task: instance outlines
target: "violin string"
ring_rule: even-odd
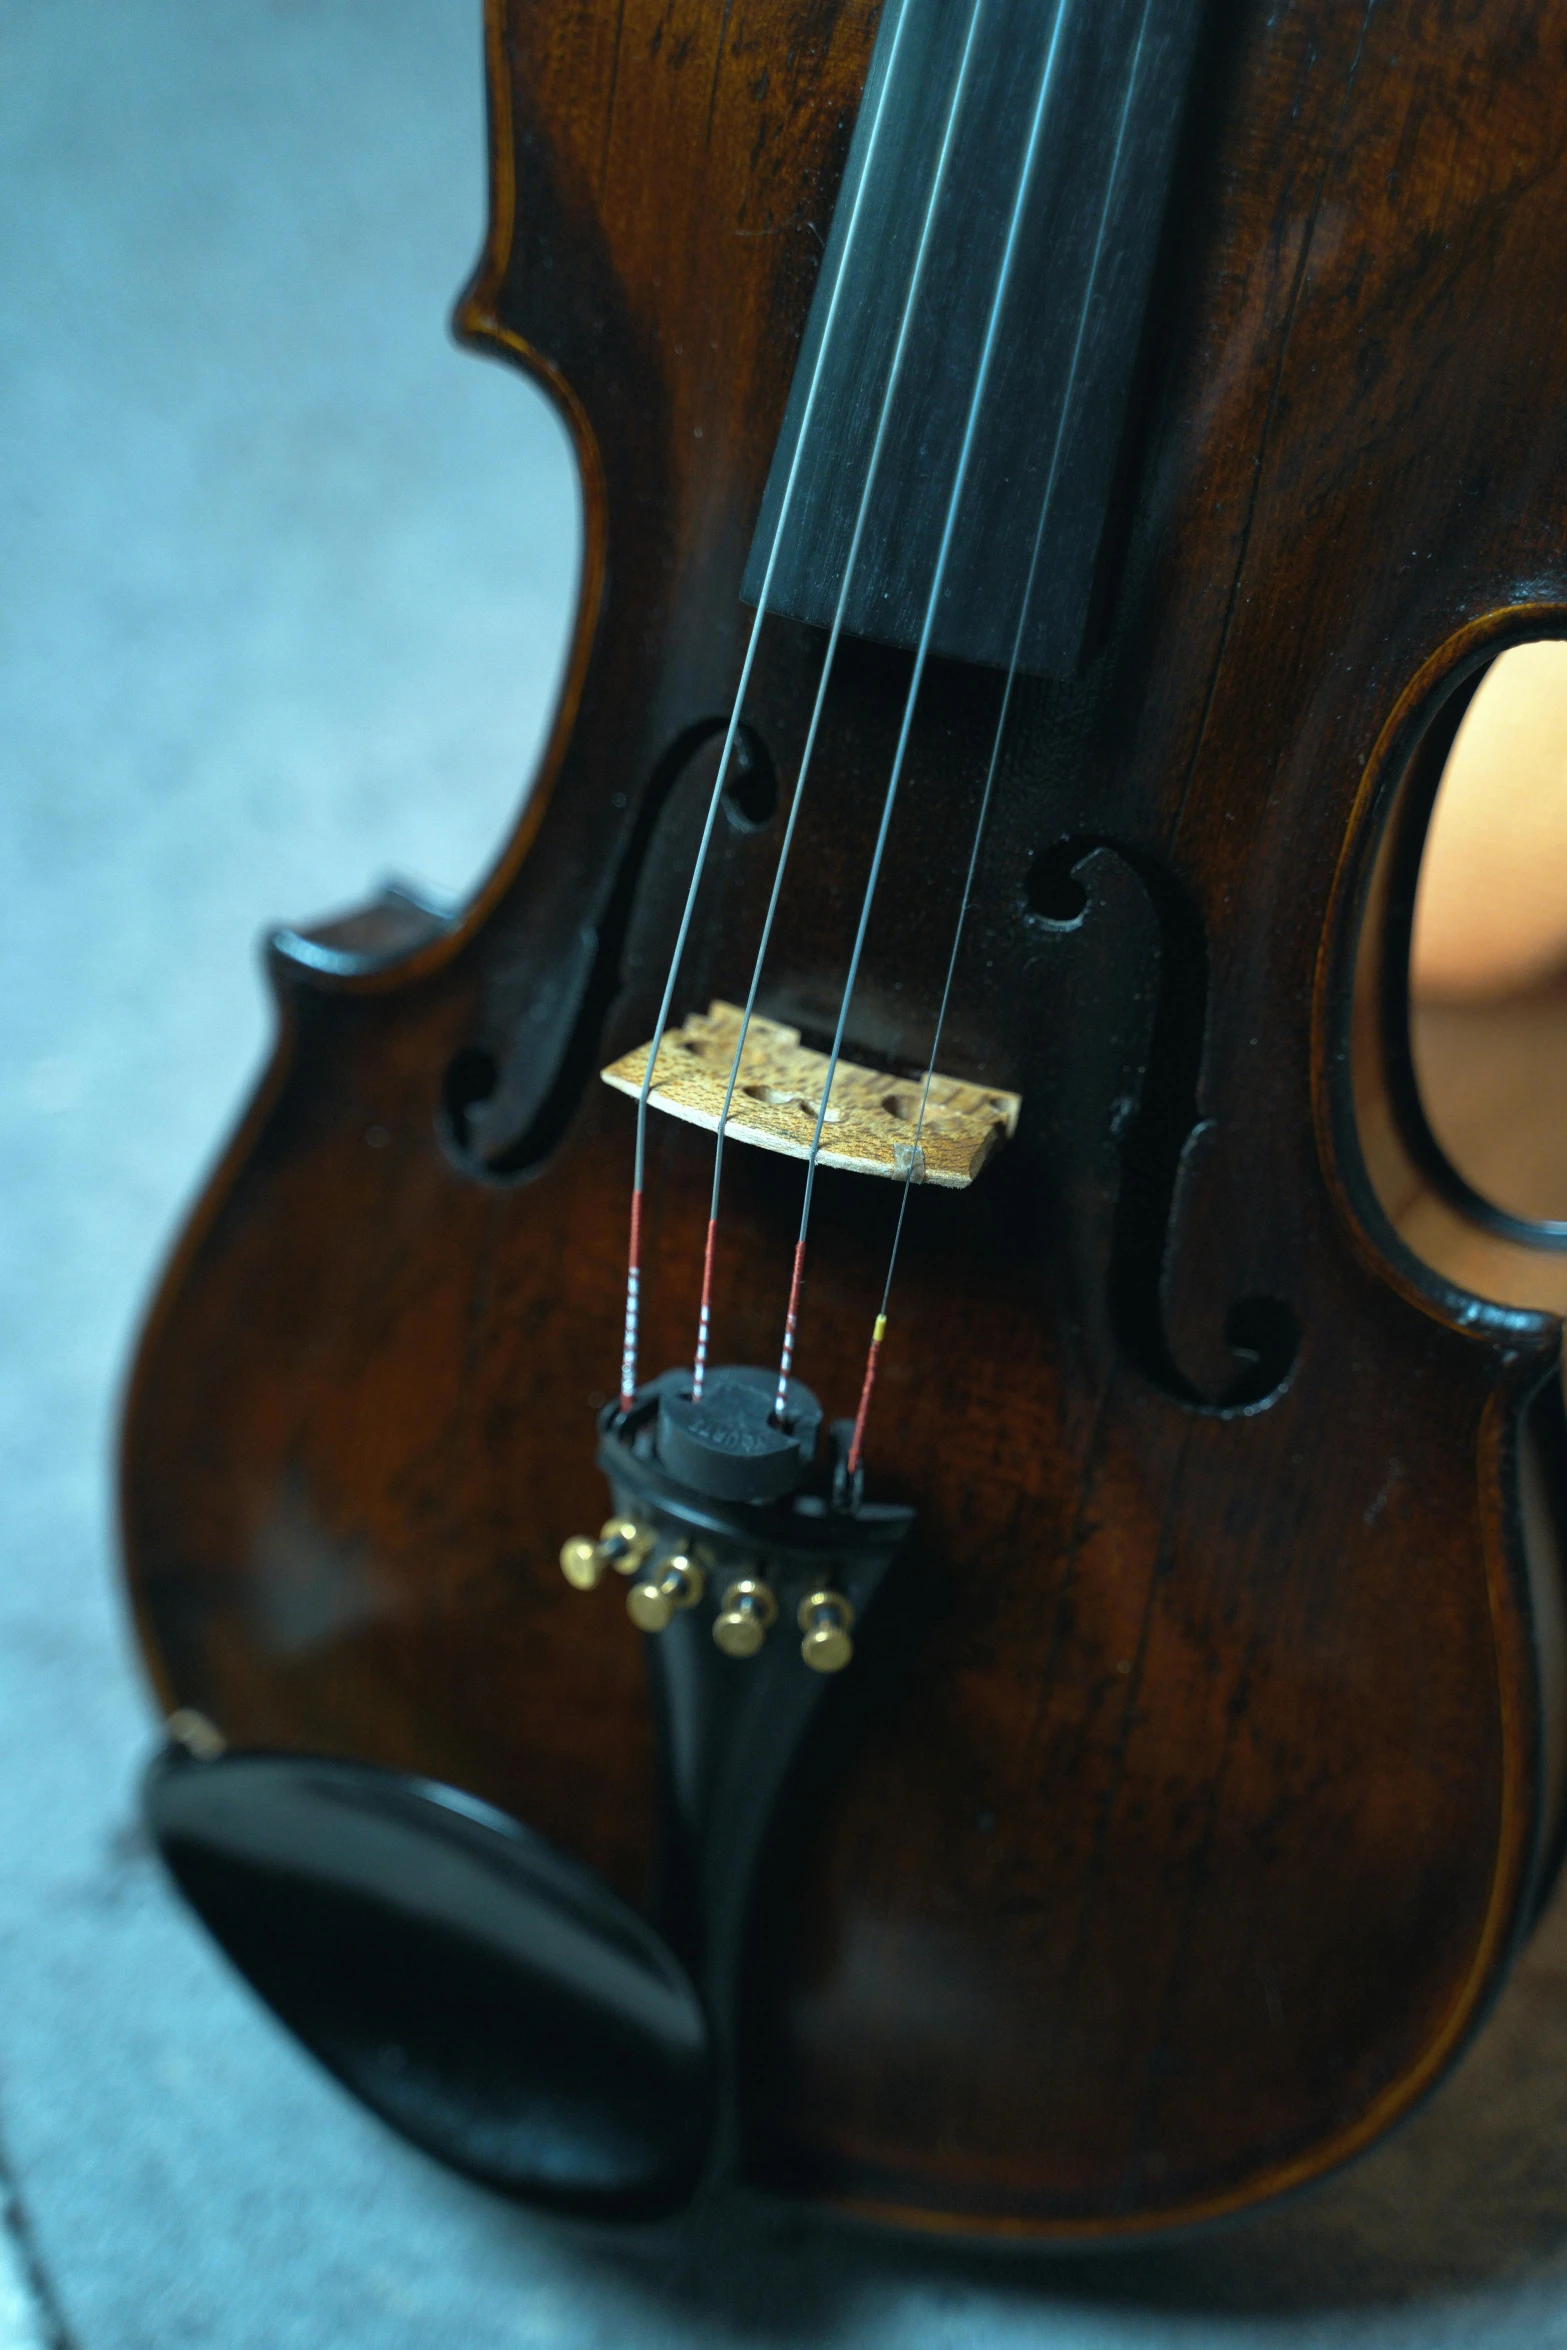
[[[637,1382],[641,1261],[641,1214],[644,1195],[648,1101],[734,748],[774,576],[800,472],[842,292],[892,88],[898,53],[911,10],[911,0],[899,0],[887,61],[871,123],[861,173],[853,195],[842,246],[759,591],[757,603],[695,861],[638,1096],[619,1402],[622,1413],[631,1410]]]
[[[1074,393],[1114,203],[1133,100],[1140,75],[1154,0],[1145,0],[1119,119],[1090,266],[1059,413],[1036,530],[941,996],[887,1263],[885,1280],[868,1350],[847,1462],[850,1479],[858,1472],[882,1344],[886,1334],[891,1293],[939,1051],[999,766],[1046,527],[1057,484]]]
[[[846,556],[791,805],[757,949],[717,1129],[692,1382],[693,1400],[703,1395],[710,1342],[712,1293],[725,1136],[829,687],[923,282],[934,226],[987,0],[974,0],[903,305],[850,544]]]
[[[1070,0],[1057,1],[974,379],[963,433],[894,754],[806,1166],[805,1185],[774,1404],[774,1417],[784,1419],[802,1291],[805,1255],[816,1170],[836,1072],[911,735],[913,719],[934,632],[937,613],[1018,246],[1027,197],[1031,187]]]

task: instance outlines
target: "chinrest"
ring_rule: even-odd
[[[149,1826],[173,1878],[234,1964],[279,2017],[344,2084],[425,2149],[489,2184],[584,2212],[651,2216],[688,2200],[711,2133],[713,2102],[707,2021],[688,1975],[660,1936],[598,1877],[492,1806],[437,1783],[347,1761],[247,1752],[201,1762],[172,1747],[153,1760],[144,1789]]]

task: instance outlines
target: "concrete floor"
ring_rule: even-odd
[[[12,2197],[0,2229],[0,2350],[68,2341],[81,2350],[588,2350],[589,2345],[867,2345],[869,2350],[1128,2350],[1145,2345],[1567,2345],[1567,1913],[1558,1907],[1459,2077],[1397,2141],[1292,2209],[1182,2249],[1112,2261],[993,2257],[853,2235],[734,2202],[680,2228],[606,2240],[537,2221],[439,2172],[350,2105],[262,2014],[164,1890],[135,1824],[134,1779],[153,1732],[114,1581],[107,1475],[116,1381],[155,1262],[254,1069],[266,1023],[250,941],[265,921],[355,899],[388,868],[462,889],[512,817],[558,662],[575,549],[575,493],[555,423],[516,380],[448,350],[442,316],[476,249],[483,210],[477,0],[6,0],[0,15],[0,820],[9,899],[0,938],[0,1313],[10,1342],[0,1367],[0,2147]]]

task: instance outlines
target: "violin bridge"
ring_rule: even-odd
[[[1016,1094],[933,1074],[921,1119],[925,1078],[901,1078],[840,1060],[833,1081],[818,1161],[827,1167],[954,1188],[966,1187],[1016,1125],[1021,1103]],[[798,1029],[753,1014],[725,1130],[727,1138],[803,1160],[809,1155],[828,1067],[828,1056],[801,1046]],[[716,1134],[744,1017],[736,1006],[714,1000],[706,1014],[691,1014],[680,1030],[667,1032],[660,1045],[649,1106]],[[635,1099],[641,1091],[650,1046],[641,1046],[602,1071],[603,1082]]]

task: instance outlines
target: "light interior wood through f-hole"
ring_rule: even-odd
[[[1438,793],[1420,874],[1411,953],[1411,1045],[1424,1114],[1448,1161],[1477,1193],[1517,1217],[1567,1221],[1567,642],[1548,639],[1504,652],[1484,677],[1459,730]],[[1523,1245],[1460,1217],[1423,1182],[1406,1180],[1406,1196],[1389,1204],[1401,1234],[1422,1258],[1461,1286],[1491,1300],[1567,1313],[1567,1251]]]

